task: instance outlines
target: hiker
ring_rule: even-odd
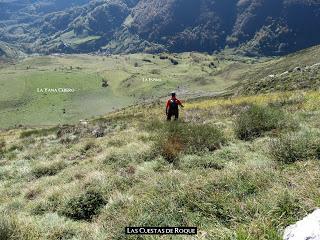
[[[166,110],[167,120],[170,121],[173,115],[175,116],[175,120],[178,120],[179,116],[179,104],[182,108],[184,107],[179,99],[176,98],[176,94],[177,93],[173,92],[171,94],[172,98],[168,100],[166,106]]]

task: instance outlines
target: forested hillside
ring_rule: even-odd
[[[11,43],[23,48],[27,52],[49,53],[58,52],[70,53],[102,51],[110,53],[149,52],[169,51],[176,52],[193,51],[212,52],[229,47],[239,48],[241,52],[250,55],[282,55],[315,45],[320,43],[320,36],[317,25],[320,21],[320,2],[315,0],[206,0],[115,0],[93,1],[82,0],[64,1],[52,1],[38,0],[29,2],[18,0],[0,2],[0,21],[0,40]]]

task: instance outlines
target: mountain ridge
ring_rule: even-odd
[[[317,25],[320,20],[320,2],[311,0],[228,0],[224,1],[194,0],[106,0],[99,1],[73,0],[66,3],[59,0],[53,1],[37,0],[26,3],[20,0],[0,2],[0,8],[3,13],[0,19],[0,40],[23,48],[26,52],[47,54],[57,52],[88,52],[103,51],[111,53],[160,52],[164,51],[175,52],[195,51],[204,52],[215,52],[229,47],[238,49],[243,53],[249,55],[285,55],[320,43],[320,36]]]

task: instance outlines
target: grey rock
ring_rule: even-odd
[[[302,220],[297,222],[297,223],[286,228],[284,234],[283,239],[286,240],[320,240],[320,209],[317,209],[312,213],[307,216]]]
[[[100,138],[105,136],[105,134],[104,129],[100,128],[97,128],[93,130],[92,133],[96,138]]]

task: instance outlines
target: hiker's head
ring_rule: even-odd
[[[176,93],[175,92],[171,92],[171,96],[174,97],[176,97]]]

